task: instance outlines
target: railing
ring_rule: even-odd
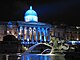
[[[0,60],[21,60],[21,53],[13,53],[5,54],[7,53],[3,54],[0,54],[0,58],[1,56]]]

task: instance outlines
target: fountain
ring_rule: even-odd
[[[64,46],[63,42],[64,43],[64,40],[61,41],[58,38],[53,37],[51,38],[50,43],[52,43],[52,45],[46,43],[39,43],[32,46],[22,54],[22,60],[30,60],[30,59],[33,60],[37,58],[39,58],[39,60],[45,60],[48,59],[48,60],[56,60],[56,59],[58,60],[59,59],[59,60],[65,60],[65,58],[64,58],[65,54],[63,53],[64,50],[67,50],[69,48],[69,46],[67,47]],[[38,53],[32,53],[32,51],[37,51],[38,50],[38,51],[41,51],[39,49],[43,49],[43,51]],[[46,48],[44,46],[48,46]],[[34,50],[34,49],[37,49],[37,50]],[[45,48],[44,50],[43,48]],[[48,51],[48,53],[46,53]],[[43,45],[45,45],[43,46]],[[38,49],[38,48],[40,48]],[[39,47],[40,46],[40,47]],[[49,48],[50,47],[50,48]],[[65,47],[65,48],[64,47]],[[62,50],[63,49],[63,50]]]
[[[64,44],[64,40],[61,40],[61,42],[58,38],[54,37],[51,37],[50,43],[52,43],[52,49],[50,53],[51,54],[63,54],[63,52],[69,49],[69,45]]]

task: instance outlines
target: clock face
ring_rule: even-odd
[[[30,16],[26,16],[24,17],[26,22],[32,21],[36,21],[37,22],[38,21],[38,17],[37,16],[29,15]]]

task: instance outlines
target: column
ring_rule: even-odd
[[[36,36],[37,31],[35,30],[37,30],[35,26],[33,29],[33,39],[35,44],[37,40],[36,41],[37,34]]]
[[[45,39],[46,36],[45,35],[46,31],[45,33],[45,28],[42,28],[43,36],[42,37],[44,42],[46,42],[46,37]]]
[[[29,27],[27,27],[27,40],[29,44],[29,37],[30,39],[29,34]]]
[[[24,26],[21,28],[23,28],[22,31],[22,39],[24,42]]]
[[[50,29],[48,27],[48,43],[50,40]]]
[[[46,29],[44,29],[44,40],[46,43]]]
[[[48,39],[48,28],[45,29],[46,41],[48,41],[47,37]]]
[[[34,45],[34,36],[33,31],[34,33],[34,28],[32,26],[32,42]]]
[[[20,36],[21,41],[22,39],[22,31],[23,29],[21,25],[20,28],[20,34],[19,32]]]
[[[23,30],[22,26],[19,26],[19,34],[18,32],[19,36],[19,40],[23,39],[22,38],[21,36],[22,34],[22,28]]]
[[[38,43],[38,26],[36,29],[36,43]]]
[[[44,28],[41,28],[41,33],[42,37],[41,35],[42,39],[42,42],[44,42]]]
[[[27,29],[28,28],[24,27],[24,40],[28,39],[27,38]]]
[[[40,42],[42,42],[42,29],[40,27]]]
[[[39,38],[40,36],[40,42],[42,42],[42,38],[41,31],[40,27],[38,27],[38,31],[40,34]]]

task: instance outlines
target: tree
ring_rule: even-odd
[[[20,52],[21,46],[20,42],[21,43],[14,35],[7,35],[3,37],[3,40],[2,47],[3,45],[2,49],[4,53],[15,53]]]

